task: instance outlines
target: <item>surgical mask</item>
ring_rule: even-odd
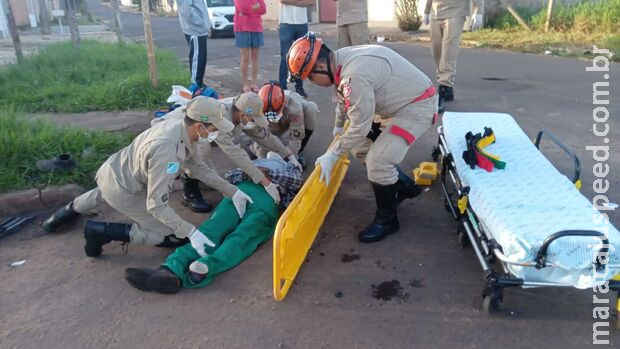
[[[248,130],[250,130],[256,128],[256,124],[253,122],[249,121],[245,124],[243,124],[243,129]]]
[[[201,136],[199,132],[198,135],[199,135],[198,144],[202,145],[213,142],[218,136],[219,135],[219,131],[209,132],[203,125],[202,127],[206,133],[207,131],[208,136],[206,137]]]

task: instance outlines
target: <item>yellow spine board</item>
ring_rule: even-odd
[[[280,301],[285,298],[312,245],[338,191],[350,164],[347,152],[335,164],[331,175],[330,186],[326,187],[324,182],[319,182],[321,168],[317,165],[290,205],[278,221],[274,235],[273,246],[273,293],[276,301]]]

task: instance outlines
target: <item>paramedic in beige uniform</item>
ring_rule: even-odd
[[[336,19],[338,31],[338,46],[341,48],[349,46],[364,45],[369,43],[368,15],[367,0],[333,0],[337,2],[337,15]]]
[[[400,229],[396,211],[398,197],[406,188],[399,182],[397,166],[403,159],[409,148],[419,136],[433,124],[436,118],[437,100],[435,89],[428,77],[406,59],[387,47],[370,45],[348,47],[332,52],[321,40],[310,33],[305,37],[297,40],[290,49],[288,63],[292,78],[308,79],[317,85],[326,87],[334,86],[338,99],[335,132],[343,128],[345,118],[349,119],[350,125],[339,140],[335,142],[326,153],[317,159],[316,164],[321,166],[321,178],[328,186],[332,169],[339,157],[348,152],[366,153],[365,160],[368,178],[374,191],[377,208],[374,221],[360,233],[359,238],[362,242],[378,241]],[[383,126],[381,132],[375,132],[373,125],[373,115],[377,116],[377,123]]]
[[[305,161],[304,150],[309,140],[313,133],[317,116],[319,112],[318,105],[314,102],[305,99],[297,93],[282,89],[277,82],[272,81],[267,83],[260,89],[259,94],[263,102],[263,112],[269,123],[269,128],[270,132],[286,142],[293,154],[297,154],[297,159],[305,169]],[[270,150],[256,143],[255,143],[251,150],[260,158],[264,158]]]
[[[278,153],[283,158],[300,168],[302,167],[290,150],[275,136],[266,129],[267,122],[262,112],[263,104],[259,96],[251,91],[234,97],[216,100],[223,116],[232,126],[228,132],[220,132],[212,139],[234,164],[250,177],[255,184],[261,183],[277,204],[280,200],[278,191],[274,184],[254,164],[244,149],[240,145],[242,136],[246,136],[270,150]],[[203,159],[209,167],[214,167],[211,157],[211,142],[202,143],[200,151]],[[161,118],[152,122],[154,124],[173,118],[178,119],[184,117],[175,110]],[[195,177],[191,171],[185,171],[191,179]]]
[[[436,77],[438,85],[439,102],[439,111],[443,112],[445,102],[454,100],[454,85],[459,44],[466,17],[470,15],[470,0],[427,0],[424,14],[424,24],[430,25],[431,46],[436,68]],[[480,29],[483,25],[484,0],[474,0],[475,13],[471,18],[471,30],[475,30]]]
[[[235,126],[223,117],[223,109],[217,100],[206,97],[197,97],[176,112],[182,114],[182,118],[171,118],[155,125],[137,136],[132,143],[107,159],[96,174],[97,187],[80,196],[58,211],[42,224],[47,231],[54,231],[61,225],[76,218],[81,214],[91,213],[103,202],[132,219],[135,223],[129,224],[88,221],[83,231],[86,240],[85,251],[88,256],[95,257],[101,254],[103,245],[112,241],[116,241],[172,247],[186,242],[188,237],[196,230],[195,226],[181,218],[168,204],[174,181],[184,169],[190,170],[193,177],[220,191],[224,196],[231,197],[240,216],[244,214],[247,201],[252,201],[247,195],[220,177],[214,169],[205,164],[198,143],[212,141],[221,133],[230,132]]]
[[[247,174],[257,183],[256,178],[260,177],[265,178],[264,174],[254,165],[245,152],[239,145],[243,137],[247,137],[264,149],[278,153],[281,157],[302,170],[302,166],[298,161],[294,153],[276,136],[270,132],[268,122],[262,112],[263,108],[263,103],[259,95],[253,92],[248,92],[236,97],[225,98],[220,100],[228,112],[225,113],[226,118],[233,123],[234,127],[232,131],[225,134],[221,134],[216,138],[216,142],[221,149]],[[234,161],[242,156],[238,151],[242,151],[248,162],[247,166],[241,166],[240,161]]]

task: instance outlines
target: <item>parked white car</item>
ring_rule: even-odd
[[[212,28],[211,31],[211,38],[225,34],[234,34],[233,20],[235,11],[234,0],[206,0]]]

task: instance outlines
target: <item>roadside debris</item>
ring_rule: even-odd
[[[10,264],[11,267],[15,267],[23,265],[26,261],[27,260],[19,260],[21,261],[17,261]]]
[[[0,238],[7,236],[14,233],[18,231],[21,226],[34,219],[34,216],[21,216],[17,215],[9,218],[4,221],[0,223]]]

